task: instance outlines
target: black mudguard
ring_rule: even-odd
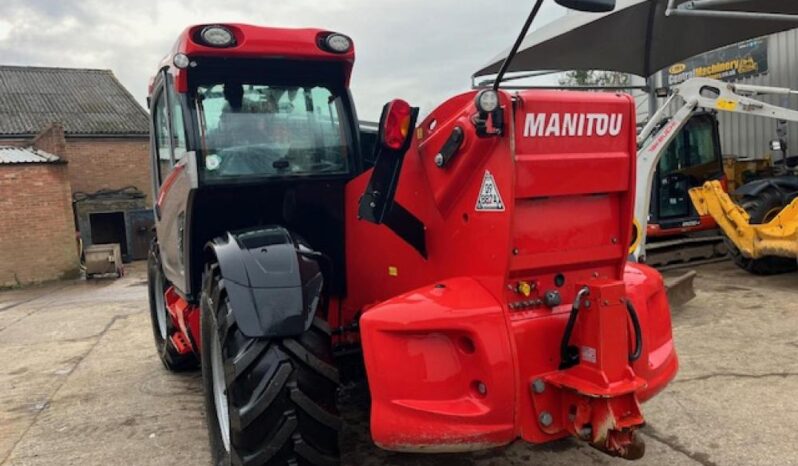
[[[233,313],[241,332],[249,338],[299,336],[310,327],[320,301],[323,285],[323,277],[320,265],[315,259],[321,256],[284,227],[271,226],[254,229],[227,233],[225,237],[215,239],[207,247],[218,263]]]
[[[740,197],[747,196],[757,196],[763,191],[769,189],[773,189],[778,192],[783,196],[783,202],[786,206],[798,193],[798,176],[788,175],[783,176],[771,177],[752,181],[735,190],[733,194]]]

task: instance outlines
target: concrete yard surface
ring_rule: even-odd
[[[172,375],[165,370],[155,354],[148,312],[144,264],[136,263],[124,279],[63,282],[0,293],[0,465],[210,464],[199,372]],[[758,278],[735,268],[730,262],[697,267],[697,298],[673,312],[674,330],[681,366],[678,377],[663,393],[643,406],[647,424],[641,433],[647,444],[647,455],[638,464],[669,465],[798,465],[798,324],[798,274]],[[340,404],[346,422],[342,443],[344,465],[518,465],[629,464],[624,460],[611,458],[577,441],[569,439],[535,447],[519,441],[503,449],[460,455],[415,455],[384,452],[371,443],[368,427],[368,401],[362,387],[350,387],[342,393]]]

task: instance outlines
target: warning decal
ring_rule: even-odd
[[[475,210],[480,211],[504,211],[505,207],[494,178],[490,172],[486,170],[483,179],[476,205]]]

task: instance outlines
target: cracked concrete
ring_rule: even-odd
[[[207,464],[209,460],[199,373],[169,374],[163,369],[154,352],[146,300],[143,264],[135,264],[126,278],[115,281],[65,282],[0,293],[0,463],[10,465],[93,464]],[[794,428],[798,415],[794,394],[798,392],[798,288],[795,274],[778,277],[753,277],[738,270],[726,262],[699,267],[697,299],[674,313],[675,336],[682,366],[678,377],[667,390],[643,407],[648,424],[642,431],[648,450],[641,464],[696,465],[747,465],[798,464],[798,431]],[[345,465],[466,465],[489,466],[533,464],[624,464],[628,462],[608,457],[579,442],[569,439],[535,447],[519,441],[505,448],[463,455],[405,455],[381,451],[371,444],[368,431],[368,403],[362,387],[346,389],[341,400],[346,422],[342,447]]]

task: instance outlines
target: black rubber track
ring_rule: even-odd
[[[157,245],[154,241],[152,241],[148,257],[148,293],[151,321],[156,350],[160,358],[164,365],[168,370],[177,372],[194,369],[198,367],[198,361],[194,354],[180,355],[169,340],[164,340],[161,336],[157,321],[156,310],[156,288],[155,284],[157,280],[161,280],[164,284],[163,289],[167,288],[167,283],[162,272],[159,253]],[[171,322],[171,319],[167,319],[167,333],[170,334],[175,330]]]
[[[743,256],[730,240],[726,239],[726,244],[733,260],[737,266],[751,273],[758,275],[773,275],[792,272],[798,270],[798,261],[789,258],[769,256],[758,259],[753,259]],[[749,224],[761,224],[772,220],[774,212],[778,212],[785,207],[782,196],[773,189],[767,189],[754,196],[745,196],[739,204],[749,215]]]
[[[203,351],[202,360],[208,423],[214,464],[330,466],[340,465],[339,438],[341,423],[336,405],[339,376],[332,357],[330,329],[323,320],[315,319],[310,329],[299,337],[282,339],[258,339],[245,337],[237,328],[217,265],[212,265],[206,271],[201,300],[203,349],[209,349],[208,338],[220,338],[224,362],[231,429],[231,453],[226,453],[221,440],[212,390],[211,361],[210,351]]]

